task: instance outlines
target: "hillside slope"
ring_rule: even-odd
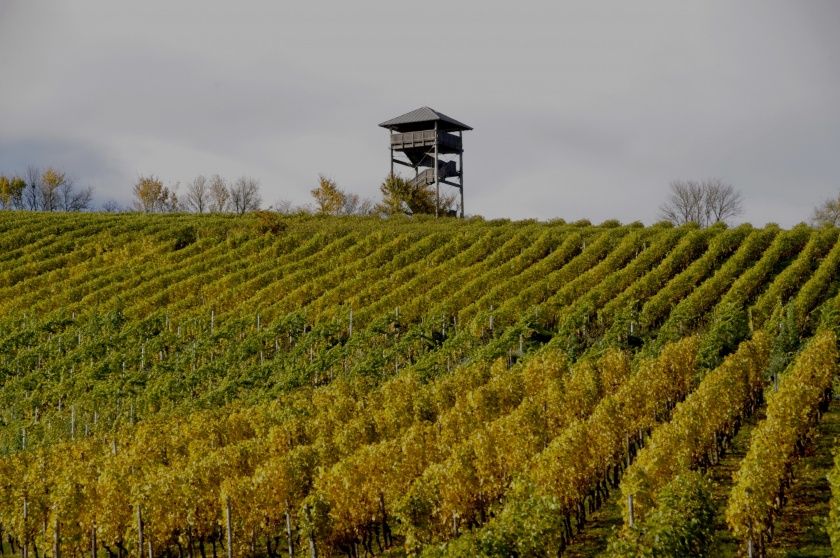
[[[150,554],[222,552],[229,525],[234,555],[285,555],[291,545],[296,553],[464,552],[507,553],[537,547],[552,555],[585,526],[586,514],[607,499],[611,485],[648,436],[723,358],[761,329],[771,333],[769,377],[787,365],[803,339],[837,320],[840,253],[837,229],[603,226],[509,221],[248,216],[140,215],[60,215],[0,212],[0,525],[15,551],[25,547],[80,556],[96,545],[110,556],[136,553],[139,543]],[[539,527],[552,535],[525,546],[516,519],[496,547],[476,543],[485,526],[507,517],[541,517],[533,496],[531,482],[555,483],[557,523]],[[609,421],[619,439],[572,485],[563,484],[562,444]],[[639,414],[610,419],[612,405],[628,405]]]

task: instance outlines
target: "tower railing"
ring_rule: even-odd
[[[422,130],[418,131],[391,134],[390,142],[393,149],[407,149],[417,147],[433,146],[435,143],[435,130]],[[438,144],[440,147],[457,150],[460,150],[462,145],[461,138],[453,134],[445,132],[437,132]]]

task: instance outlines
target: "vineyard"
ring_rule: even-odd
[[[369,556],[783,556],[801,472],[825,417],[839,411],[833,399],[840,328],[840,239],[836,228],[685,227],[466,219],[282,216],[264,211],[242,216],[0,213],[0,556],[43,558]],[[835,465],[815,473],[826,486],[817,513],[819,556],[840,555],[840,452]],[[725,460],[735,468],[733,475],[715,475]],[[591,534],[595,517],[605,525],[602,535]],[[596,541],[583,551],[583,537]]]

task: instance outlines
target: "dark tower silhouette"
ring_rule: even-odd
[[[462,132],[473,128],[428,107],[422,107],[382,123],[379,126],[390,130],[391,173],[393,176],[395,163],[413,168],[416,174],[410,180],[412,184],[435,185],[436,191],[436,217],[440,203],[440,183],[457,188],[460,192],[460,217],[464,218],[463,160]],[[457,155],[457,162],[452,158]],[[403,155],[398,159],[397,154]]]

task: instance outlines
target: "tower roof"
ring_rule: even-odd
[[[472,130],[471,127],[437,111],[425,106],[389,120],[380,124],[379,126],[385,128],[399,132],[405,132],[432,128],[436,121],[439,129],[447,131],[463,131]]]

